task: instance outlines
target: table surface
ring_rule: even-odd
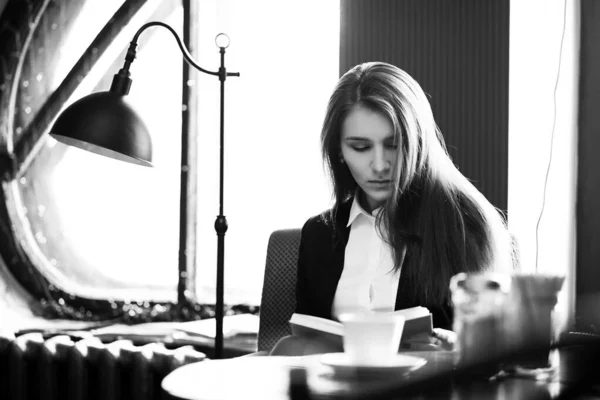
[[[392,389],[398,395],[397,387],[410,388],[412,384],[428,381],[424,390],[422,384],[418,390],[418,399],[434,398],[471,399],[553,399],[560,395],[569,385],[558,377],[548,382],[542,382],[531,379],[509,378],[492,381],[480,378],[458,381],[447,377],[453,370],[455,353],[443,351],[406,352],[406,354],[427,359],[425,366],[411,372],[375,379],[371,378],[340,376],[331,368],[321,363],[321,355],[294,357],[272,356],[250,356],[219,360],[209,360],[183,366],[170,373],[162,382],[162,388],[171,398],[191,400],[260,399],[289,399],[290,369],[297,367],[305,368],[311,398],[357,398],[374,398],[382,394],[388,393],[378,398],[389,398]]]

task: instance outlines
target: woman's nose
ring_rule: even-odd
[[[374,171],[378,173],[387,171],[391,166],[391,162],[388,156],[384,151],[380,150],[375,150],[371,165]]]

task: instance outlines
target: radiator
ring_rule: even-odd
[[[129,400],[156,400],[163,399],[160,385],[163,378],[177,367],[204,359],[206,355],[189,346],[170,349],[161,343],[138,345],[129,340],[117,340],[106,344],[94,337],[82,338],[65,335],[58,335],[46,338],[40,333],[28,333],[17,337],[0,335],[0,398],[14,400],[110,400],[114,399]]]

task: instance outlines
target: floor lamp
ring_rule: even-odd
[[[216,324],[215,347],[215,358],[221,358],[223,346],[224,280],[224,241],[227,228],[227,221],[223,213],[224,153],[224,84],[228,76],[240,76],[240,74],[227,72],[224,64],[225,50],[229,45],[229,38],[224,34],[217,35],[215,42],[220,51],[221,61],[219,70],[215,72],[205,70],[196,63],[173,28],[162,22],[154,21],[145,24],[136,33],[127,51],[124,65],[114,77],[109,91],[93,93],[84,97],[70,105],[59,115],[50,131],[50,135],[60,142],[102,155],[143,166],[152,166],[152,142],[147,127],[128,102],[126,96],[129,92],[132,82],[129,69],[136,56],[137,41],[143,31],[152,26],[161,26],[169,30],[175,37],[185,60],[196,69],[207,74],[217,76],[220,81],[220,169],[219,212],[214,225],[218,237],[217,258],[216,305],[215,316]],[[184,252],[180,252],[179,262],[181,271],[186,271]],[[187,235],[184,228],[180,228],[180,235]],[[186,240],[180,240],[180,246]],[[188,195],[182,191],[181,196]],[[180,208],[184,208],[184,201]]]

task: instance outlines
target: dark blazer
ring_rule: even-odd
[[[347,201],[339,207],[335,221],[331,221],[331,210],[309,219],[304,225],[302,229],[298,261],[296,292],[296,312],[325,318],[332,319],[331,311],[336,290],[344,265],[345,247],[348,241],[350,230],[347,226],[352,201]],[[425,306],[432,312],[434,326],[451,330],[453,314],[450,305],[440,305],[422,304],[417,300],[408,296],[406,275],[401,273],[396,300],[395,309],[402,309],[420,305]]]

